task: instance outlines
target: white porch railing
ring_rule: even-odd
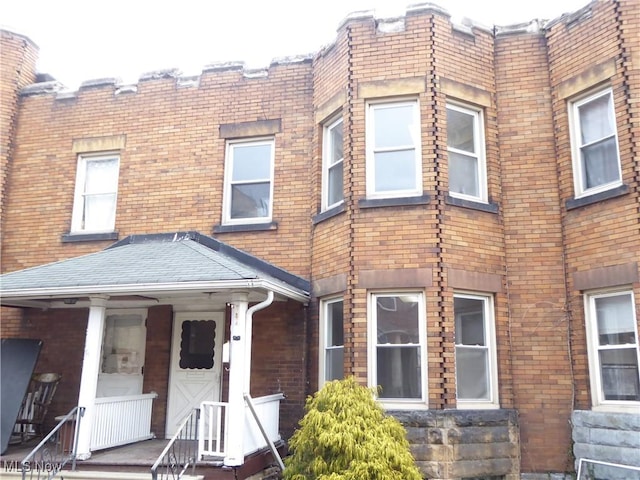
[[[203,456],[210,456],[221,457],[225,456],[225,451],[226,439],[225,435],[228,430],[228,417],[226,414],[228,403],[224,402],[214,402],[206,401],[201,403],[201,407],[198,430],[199,434],[198,441],[198,445],[199,459]]]
[[[262,426],[271,442],[275,442],[280,440],[279,427],[279,411],[280,401],[286,397],[280,393],[253,399],[253,406]],[[268,444],[261,432],[250,410],[249,406],[245,404],[244,451],[245,456],[258,450],[265,448]]]
[[[153,392],[148,394],[96,398],[95,405],[94,422],[91,437],[91,451],[114,447],[153,438],[151,431],[151,417],[153,400],[157,397],[157,393]]]
[[[227,410],[228,402],[202,402],[199,429],[199,457],[205,456],[222,457],[226,455],[225,447],[229,429],[228,425]],[[253,399],[254,407],[266,433],[272,442],[280,441],[279,426],[279,411],[280,401],[285,398],[283,394],[276,394]],[[245,405],[244,440],[244,452],[245,456],[268,446],[248,406]]]

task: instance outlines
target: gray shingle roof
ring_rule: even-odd
[[[216,240],[193,232],[129,237],[102,251],[53,263],[4,274],[0,276],[0,294],[9,296],[11,292],[27,289],[46,289],[70,287],[89,287],[115,285],[119,286],[149,284],[181,284],[191,282],[231,282],[240,280],[261,279],[283,284],[308,294],[309,289],[307,281],[248,254]]]

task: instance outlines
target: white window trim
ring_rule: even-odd
[[[223,213],[222,224],[227,225],[250,224],[271,222],[273,213],[275,154],[275,139],[272,137],[265,138],[256,138],[227,141],[226,147],[225,160],[224,190],[223,201]],[[269,212],[268,216],[249,218],[231,219],[231,206],[232,202],[231,193],[232,192],[231,185],[233,171],[232,166],[233,159],[232,152],[234,147],[240,145],[261,145],[271,145],[270,170],[270,177],[260,180],[265,182],[268,180],[270,185],[269,202]]]
[[[485,330],[485,341],[489,356],[489,388],[490,398],[487,400],[471,400],[457,399],[457,408],[462,410],[465,409],[500,409],[499,399],[497,355],[496,341],[495,320],[494,299],[493,295],[474,292],[456,291],[453,297],[474,299],[483,301],[484,310]]]
[[[327,122],[323,125],[323,152],[322,159],[323,163],[322,170],[322,211],[325,211],[344,203],[344,152],[342,158],[338,161],[330,165],[331,153],[333,150],[330,132],[340,124],[344,125],[341,112],[338,116],[334,116]],[[341,200],[332,204],[329,204],[329,168],[335,166],[340,163],[343,165],[343,194]]]
[[[340,296],[338,297],[334,297],[322,299],[320,301],[319,349],[320,356],[319,367],[318,388],[321,388],[326,382],[326,370],[325,372],[326,354],[327,350],[332,349],[336,349],[336,347],[331,347],[327,345],[326,336],[327,329],[326,324],[328,316],[327,311],[329,305],[338,302],[343,302],[344,307],[344,298]],[[343,329],[344,327],[344,315],[343,317]],[[342,346],[344,352],[344,343]]]
[[[483,110],[460,103],[454,102],[448,102],[446,108],[458,111],[473,116],[474,120],[473,130],[474,138],[474,149],[476,154],[478,169],[479,196],[467,195],[449,190],[449,196],[476,202],[488,203],[487,173],[486,160],[486,148]],[[463,154],[467,156],[473,156],[470,152],[447,147],[448,151]]]
[[[598,350],[599,342],[598,342],[597,319],[595,304],[595,299],[611,296],[617,296],[623,294],[628,294],[631,298],[632,306],[632,310],[636,316],[635,296],[632,287],[628,287],[587,292],[583,294],[584,302],[585,320],[586,330],[590,385],[591,389],[592,406],[592,410],[597,411],[603,411],[637,413],[640,407],[640,401],[605,400],[603,396],[600,365]],[[637,350],[640,340],[638,337],[637,317],[633,323]]]
[[[569,102],[568,106],[569,114],[570,135],[574,184],[575,198],[580,198],[607,191],[622,185],[622,177],[620,153],[618,140],[617,127],[617,123],[615,120],[615,106],[613,106],[614,111],[610,113],[614,116],[614,137],[615,141],[618,173],[618,180],[587,189],[583,186],[583,173],[580,149],[581,145],[579,140],[581,137],[581,132],[578,111],[579,107],[596,99],[601,96],[610,95],[613,103],[614,99],[611,87],[590,92]]]
[[[117,211],[119,177],[120,155],[116,152],[107,152],[97,155],[78,155],[75,184],[71,226],[70,231],[71,234],[83,234],[113,232],[115,228],[115,219]],[[83,218],[85,213],[84,188],[87,170],[87,163],[91,161],[108,160],[106,159],[117,159],[116,176],[117,180],[115,188],[114,221],[110,226],[104,229],[96,230],[90,230],[82,227]]]
[[[387,99],[383,101],[378,100],[367,102],[366,109],[366,195],[367,199],[377,199],[420,196],[423,192],[422,158],[421,151],[421,133],[420,110],[419,100],[416,98],[410,99],[403,98],[399,99]],[[375,146],[375,115],[373,111],[378,108],[393,107],[402,105],[411,105],[413,109],[414,130],[412,134],[414,138],[414,142],[413,146],[406,145],[404,150],[414,149],[415,153],[415,183],[412,189],[381,192],[375,192],[375,178],[376,178],[374,153],[376,153]],[[402,149],[394,148],[389,151],[396,151]]]
[[[425,294],[423,290],[393,290],[378,290],[368,292],[367,305],[367,331],[368,345],[367,358],[368,386],[377,390],[377,320],[375,316],[376,305],[375,300],[378,295],[417,295],[419,306],[418,322],[420,349],[421,381],[421,399],[398,399],[381,399],[376,395],[376,399],[384,409],[411,410],[428,410],[428,381],[426,307]]]

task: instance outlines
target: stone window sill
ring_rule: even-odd
[[[265,223],[243,224],[217,225],[213,226],[213,233],[231,233],[240,232],[263,231],[268,231],[277,230],[277,222],[269,222]]]
[[[464,208],[482,211],[497,214],[499,211],[499,205],[496,203],[486,203],[478,202],[470,200],[462,199],[448,195],[447,195],[445,199],[445,204],[452,205]]]
[[[118,232],[106,232],[102,233],[66,233],[61,235],[61,242],[64,243],[85,242],[94,241],[118,240],[119,236]]]
[[[410,197],[382,198],[384,199],[370,199],[364,198],[359,200],[358,203],[359,208],[364,209],[368,208],[389,207],[404,206],[425,205],[429,203],[430,197],[427,193],[420,196]]]
[[[315,225],[335,216],[336,216],[345,211],[345,207],[344,203],[336,206],[323,212],[321,212],[316,215],[312,217],[312,224]]]
[[[621,186],[602,192],[584,197],[571,199],[567,200],[565,204],[567,210],[570,210],[593,204],[610,199],[619,197],[627,194],[629,191],[628,185],[621,185]]]

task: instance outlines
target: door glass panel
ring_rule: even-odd
[[[206,321],[183,321],[182,326],[180,349],[180,358],[179,365],[181,369],[213,369],[214,361],[215,330],[216,322],[211,320]]]
[[[145,337],[145,330],[143,318],[140,314],[118,314],[116,315],[107,315],[105,322],[105,330],[103,343],[101,373],[118,374],[141,374],[144,359]]]

